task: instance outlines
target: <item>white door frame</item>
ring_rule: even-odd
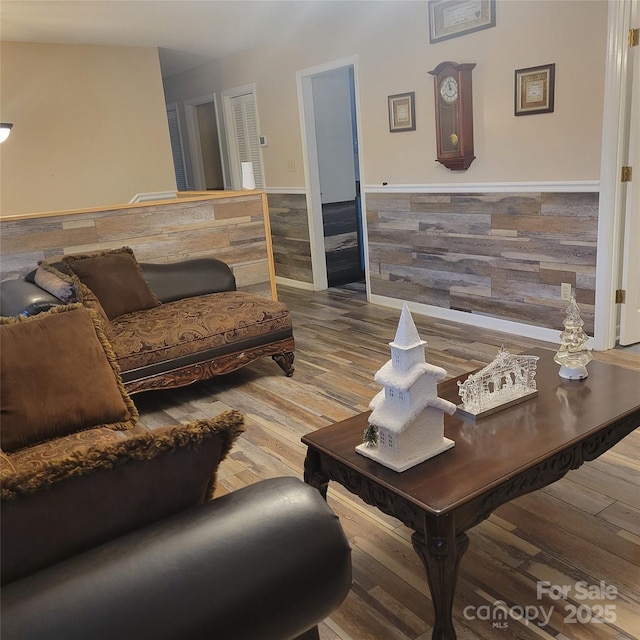
[[[628,47],[627,71],[630,84],[627,88],[630,98],[627,102],[629,106],[629,117],[627,121],[626,138],[628,145],[625,165],[636,167],[636,178],[620,186],[625,192],[625,203],[620,288],[626,292],[626,301],[620,305],[620,319],[619,342],[622,346],[640,342],[640,254],[639,250],[640,230],[640,180],[638,173],[640,162],[640,46]],[[640,20],[640,0],[632,0],[630,27],[638,27]]]
[[[358,158],[360,183],[364,184],[362,165],[361,159],[363,155],[359,101],[357,56],[353,56],[301,70],[296,73],[299,113],[304,164],[304,173],[308,218],[311,259],[314,291],[324,290],[328,288],[327,271],[322,210],[319,169],[312,90],[312,76],[346,67],[353,67],[354,72],[355,96],[356,128],[359,150]],[[362,222],[362,238],[364,254],[364,267],[367,292],[369,292],[368,245],[367,226]],[[366,210],[364,189],[361,189],[361,208],[363,217]]]
[[[630,117],[626,111],[627,41],[631,12],[631,0],[608,0],[608,24],[604,97],[602,148],[598,224],[598,245],[596,275],[595,325],[593,347],[597,350],[606,350],[615,347],[619,313],[615,303],[615,292],[619,281],[622,256],[622,195],[620,178],[623,161],[625,121]]]
[[[185,118],[187,129],[187,135],[189,146],[194,189],[202,191],[206,190],[206,180],[201,148],[200,135],[197,113],[197,107],[204,104],[213,103],[219,142],[223,139],[221,136],[218,108],[215,92],[190,99],[184,102]],[[223,178],[223,184],[227,187],[227,177],[225,169],[224,154],[223,145],[219,143],[219,149],[221,161]]]

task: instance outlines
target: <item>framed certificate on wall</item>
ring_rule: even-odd
[[[515,70],[515,116],[544,113],[554,112],[555,63],[536,67]]]
[[[415,118],[415,92],[407,92],[409,93],[397,94],[388,96],[389,122],[389,132],[411,131],[416,129]]]
[[[429,0],[429,31],[430,43],[436,43],[451,38],[460,36],[491,27],[496,26],[495,0]]]

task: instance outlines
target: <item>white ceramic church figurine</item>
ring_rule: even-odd
[[[356,447],[357,452],[399,472],[404,471],[454,446],[454,441],[444,437],[444,412],[452,415],[456,410],[456,405],[437,396],[437,383],[447,375],[444,369],[425,362],[425,341],[421,340],[406,303],[402,310],[395,338],[390,344],[392,358],[376,373],[374,380],[385,387],[369,403],[372,410],[364,442]]]

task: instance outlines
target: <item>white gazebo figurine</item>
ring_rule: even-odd
[[[421,340],[406,303],[402,310],[395,338],[390,344],[392,358],[376,373],[374,380],[385,387],[370,402],[372,412],[369,418],[369,427],[365,432],[364,442],[356,447],[357,452],[399,472],[404,471],[454,446],[454,441],[444,437],[444,412],[452,415],[456,410],[456,405],[437,396],[437,383],[447,375],[444,369],[425,362],[425,341]]]
[[[463,382],[458,382],[459,394],[462,400],[462,404],[458,406],[458,413],[473,420],[478,419],[537,396],[536,375],[538,357],[529,355],[513,355],[502,346],[495,359],[488,365],[476,373],[472,374]]]

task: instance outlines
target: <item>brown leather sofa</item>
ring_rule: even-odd
[[[105,332],[113,347],[126,389],[130,393],[179,386],[233,371],[265,356],[271,356],[289,377],[294,373],[294,343],[292,323],[288,308],[281,302],[249,293],[237,291],[233,272],[224,262],[211,258],[195,259],[166,264],[137,263],[130,249],[124,247],[118,250],[104,252],[98,256],[71,256],[52,266],[62,277],[69,276],[69,269],[79,269],[90,260],[132,261],[134,265],[118,279],[116,266],[99,267],[97,262],[84,282],[92,283],[88,292],[81,288],[79,300],[88,306],[98,307],[104,321]],[[40,286],[44,283],[37,278],[43,266],[23,278],[0,282],[0,313],[5,316],[32,315],[62,303],[61,299]],[[138,278],[135,269],[141,271],[144,286],[149,286],[154,303],[147,301],[146,307],[125,313],[130,306],[117,304],[122,297],[116,286],[127,291]],[[111,291],[100,292],[101,283],[96,282],[95,274],[113,273]],[[113,313],[105,313],[103,307],[109,311],[105,298],[111,298]]]

